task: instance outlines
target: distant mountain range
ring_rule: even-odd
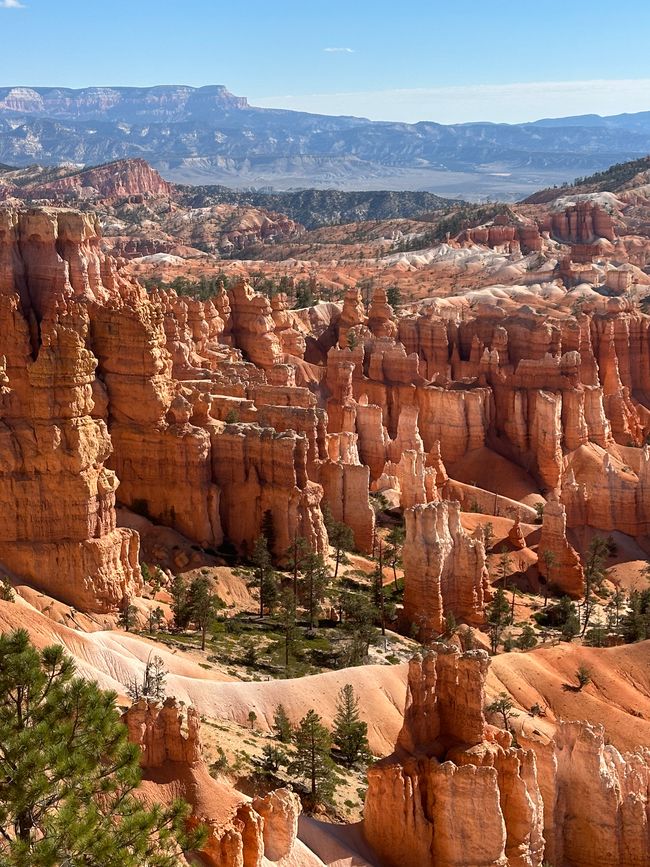
[[[518,124],[473,123],[446,125],[425,121],[415,124],[370,121],[362,118],[329,116],[254,107],[222,86],[195,88],[171,85],[147,88],[102,87],[82,89],[13,87],[0,89],[0,162],[15,166],[73,164],[82,167],[124,158],[143,157],[171,181],[195,184],[223,184],[231,187],[288,189],[307,188],[431,190],[449,197],[518,199],[535,190],[650,153],[650,112],[603,117],[588,115]]]

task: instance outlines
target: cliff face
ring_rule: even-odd
[[[278,556],[284,552],[297,531],[319,552],[328,544],[320,507],[323,491],[317,479],[329,459],[313,397],[295,385],[294,369],[282,364],[282,352],[268,302],[243,285],[231,299],[223,295],[205,303],[146,293],[138,284],[120,277],[113,261],[102,252],[96,219],[76,212],[54,210],[3,212],[0,221],[0,320],[3,325],[0,405],[1,475],[4,507],[0,519],[0,562],[47,592],[87,611],[115,610],[124,597],[137,594],[140,584],[137,534],[115,525],[116,490],[121,503],[173,528],[203,546],[220,546],[226,532],[242,550],[250,549],[269,510],[278,529]],[[263,370],[243,361],[240,350],[228,346],[235,339],[247,350],[268,346],[256,360],[268,366],[268,380]],[[249,418],[250,424],[232,427],[223,423],[228,399]],[[241,496],[248,497],[246,515],[241,515]],[[281,333],[289,331],[281,315]]]
[[[119,481],[106,464],[113,448],[105,420],[98,416],[94,389],[97,360],[86,344],[90,325],[86,303],[101,293],[99,257],[88,240],[95,231],[91,221],[75,217],[60,222],[55,214],[44,214],[0,215],[0,318],[3,350],[0,396],[0,476],[1,480],[0,559],[6,567],[48,593],[85,610],[104,611],[117,607],[125,595],[136,594],[141,584],[137,535],[130,530],[116,529],[115,496]],[[55,254],[55,248],[76,251],[68,258]]]
[[[620,754],[614,747],[605,744],[603,728],[583,722],[565,722],[560,724],[556,740],[556,770],[554,810],[554,827],[546,832],[549,839],[554,835],[554,862],[586,867],[610,867],[621,864],[637,867],[648,864],[650,857],[650,821],[647,808],[650,795],[650,751],[646,748],[633,753]]]
[[[573,598],[580,598],[584,593],[584,571],[579,556],[566,539],[566,511],[564,506],[556,500],[551,499],[545,504],[541,537],[539,544],[540,557],[538,562],[540,573],[552,588]]]
[[[510,733],[486,725],[484,684],[490,659],[480,650],[463,654],[439,644],[423,658],[415,657],[410,664],[404,722],[393,755],[369,768],[363,828],[367,839],[385,865],[477,867],[530,867],[548,862],[564,867],[610,867],[647,865],[650,840],[647,806],[650,781],[650,753],[646,748],[625,756],[604,743],[602,728],[581,722],[560,722],[554,741],[527,740],[527,750],[513,746]]]
[[[270,511],[280,558],[295,534],[303,535],[318,552],[327,550],[322,505],[352,528],[357,549],[370,552],[375,540],[375,519],[367,495],[380,492],[408,514],[406,620],[425,616],[428,635],[440,630],[445,614],[480,625],[488,592],[479,545],[461,531],[459,511],[446,503],[459,498],[464,509],[509,510],[529,521],[531,508],[470,485],[471,474],[458,484],[449,471],[487,450],[524,471],[550,500],[538,553],[548,550],[556,562],[550,583],[578,598],[582,588],[581,568],[566,532],[582,525],[642,537],[650,531],[650,451],[642,445],[650,434],[650,414],[643,397],[650,393],[649,318],[620,298],[564,316],[478,305],[462,310],[441,302],[395,316],[383,290],[376,290],[367,314],[357,289],[349,290],[340,309],[331,304],[327,326],[316,339],[317,321],[290,309],[282,295],[268,301],[243,280],[206,302],[157,291],[148,293],[103,252],[97,220],[73,211],[49,209],[3,213],[0,223],[0,304],[4,329],[2,377],[3,477],[14,486],[0,521],[4,565],[76,605],[107,611],[138,586],[137,536],[115,528],[114,501],[175,529],[199,546],[217,548],[227,537],[242,553],[249,551]],[[51,491],[69,491],[71,507],[63,510]],[[319,340],[319,363],[307,361]],[[71,580],[55,579],[62,563]],[[37,544],[31,563],[25,545]]]
[[[130,159],[68,174],[55,180],[39,182],[36,178],[32,184],[23,183],[9,188],[6,193],[14,198],[34,200],[43,199],[74,202],[87,200],[109,202],[119,199],[136,198],[140,199],[170,197],[173,188],[143,159]]]

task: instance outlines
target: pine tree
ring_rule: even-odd
[[[128,632],[134,623],[134,620],[137,613],[137,609],[131,602],[129,597],[124,597],[119,611],[118,618],[119,625]]]
[[[298,579],[300,574],[302,574],[308,562],[310,554],[309,547],[306,540],[302,537],[296,536],[294,540],[287,551],[284,559],[292,573],[294,600],[297,606],[298,598]]]
[[[387,303],[389,304],[394,308],[401,304],[401,293],[399,287],[395,285],[391,285],[386,289]]]
[[[353,592],[345,591],[340,594],[339,601],[339,607],[343,618],[342,627],[349,637],[346,652],[345,664],[353,666],[362,664],[368,656],[370,645],[379,633],[374,624],[377,618],[377,612],[365,595]]]
[[[534,628],[529,624],[525,624],[520,635],[517,640],[516,644],[519,649],[526,650],[531,649],[537,645],[537,639]]]
[[[263,514],[261,528],[261,534],[266,541],[267,549],[272,557],[275,550],[276,538],[273,514],[271,510],[267,509]]]
[[[297,629],[296,622],[296,609],[293,592],[287,589],[279,593],[277,619],[280,624],[284,637],[283,643],[284,647],[284,659],[285,671],[289,670],[296,638]]]
[[[349,769],[358,761],[370,759],[370,754],[367,736],[368,724],[361,720],[359,714],[358,701],[351,684],[346,684],[339,692],[332,739],[342,756],[345,763]]]
[[[379,615],[379,620],[382,637],[386,634],[385,624],[386,618],[385,601],[384,588],[383,584],[384,580],[384,573],[383,568],[384,564],[383,555],[383,545],[381,539],[378,545],[378,558],[376,567],[372,574],[372,584],[373,604]]]
[[[324,521],[328,534],[330,544],[335,550],[335,563],[334,580],[338,575],[339,567],[341,563],[346,564],[346,559],[345,552],[353,550],[354,546],[354,536],[350,527],[343,523],[335,520],[329,507],[326,505],[323,509],[323,515]]]
[[[283,743],[290,743],[292,738],[292,727],[283,705],[279,704],[276,708],[274,715],[274,729],[279,740]]]
[[[267,774],[274,774],[278,772],[281,766],[287,763],[287,757],[286,753],[274,744],[266,744],[262,750],[262,756],[260,761],[260,765],[263,772]]]
[[[15,599],[15,593],[9,579],[6,577],[0,580],[0,600],[7,602],[13,602]]]
[[[187,627],[190,621],[191,614],[188,597],[188,587],[186,579],[180,575],[176,575],[173,580],[170,591],[172,598],[172,609],[174,621],[174,625],[176,629],[183,629]]]
[[[320,611],[320,607],[329,586],[331,578],[329,571],[321,555],[317,554],[310,554],[305,563],[305,570],[302,585],[302,602],[307,612],[310,632],[314,631]]]
[[[179,845],[184,850],[200,848],[205,837],[202,831],[189,839],[183,830],[190,807],[178,801],[168,808],[156,806],[149,810],[133,794],[140,780],[138,747],[128,743],[126,729],[115,706],[115,694],[101,690],[96,684],[74,676],[74,664],[60,646],[50,646],[39,652],[32,646],[24,629],[0,636],[0,863],[9,867],[44,867],[51,864],[74,867],[174,867],[178,864]]]
[[[593,609],[597,601],[596,593],[601,589],[605,574],[605,561],[610,549],[607,540],[600,536],[595,536],[589,546],[584,570],[585,586],[585,595],[583,607],[583,622],[582,635],[584,635],[589,625]]]
[[[503,727],[506,731],[513,733],[510,724],[510,720],[519,716],[518,713],[513,712],[514,702],[507,693],[501,692],[495,700],[491,704],[486,707],[486,712],[498,714],[502,717]]]
[[[397,589],[397,568],[402,565],[402,557],[403,547],[405,540],[405,527],[401,524],[393,527],[388,534],[387,539],[387,546],[385,550],[385,559],[392,569],[395,588]]]
[[[161,624],[164,620],[164,613],[161,607],[159,605],[154,609],[150,610],[148,618],[149,633],[152,634],[159,629]]]
[[[272,613],[277,597],[277,581],[267,540],[265,536],[261,535],[255,541],[251,560],[253,564],[253,586],[257,587],[259,595],[260,611],[260,617],[263,617],[265,607]]]
[[[214,621],[219,609],[224,607],[223,601],[213,592],[210,580],[205,576],[201,576],[194,579],[189,587],[187,602],[190,613],[190,619],[201,632],[201,650],[205,650],[206,636],[207,630]]]
[[[506,598],[503,588],[499,587],[496,591],[493,599],[487,609],[486,617],[489,628],[490,641],[492,653],[496,654],[503,631],[510,622],[510,606]]]
[[[310,797],[310,804],[314,806],[321,802],[330,800],[334,792],[336,783],[333,762],[330,755],[331,741],[329,733],[323,725],[320,718],[312,708],[300,722],[298,727],[294,734],[294,742],[296,749],[294,760],[289,764],[289,773],[308,782]]]

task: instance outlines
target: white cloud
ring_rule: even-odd
[[[18,9],[27,8],[19,0],[0,0],[0,9]]]
[[[427,120],[443,123],[486,121],[513,123],[531,121],[546,117],[558,117],[593,113],[603,115],[650,110],[650,79],[631,79],[611,80],[603,79],[586,81],[520,82],[493,85],[485,84],[456,86],[275,96],[271,97],[250,97],[251,103],[263,107],[275,107],[338,115],[342,114],[362,116],[377,120],[412,122]]]
[[[323,49],[324,52],[329,53],[341,53],[350,54],[354,53],[354,49],[347,47],[328,47]]]

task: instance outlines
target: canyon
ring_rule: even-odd
[[[650,640],[623,644],[615,593],[643,591],[650,541],[650,387],[649,244],[643,225],[649,194],[643,170],[614,190],[560,189],[556,198],[506,207],[470,225],[406,218],[306,229],[290,217],[246,204],[211,204],[218,249],[202,253],[184,229],[177,191],[141,160],[78,176],[65,173],[8,190],[0,214],[0,563],[16,598],[0,600],[0,629],[24,626],[39,648],[55,639],[74,657],[81,674],[117,691],[130,739],[141,747],[142,799],[168,804],[180,794],[210,831],[200,863],[222,867],[427,864],[443,867],[639,867],[650,864]],[[379,583],[382,597],[401,582],[404,594],[375,623],[386,633],[360,665],[298,677],[244,677],[213,650],[208,656],[174,638],[171,588],[175,576],[205,573],[224,605],[224,624],[261,601],[244,574],[264,537],[274,564],[291,584],[291,550],[298,540],[338,571],[341,526],[351,538],[339,582],[347,590]],[[347,682],[355,685],[374,756],[360,822],[309,816],[289,784],[251,794],[229,773],[212,769],[223,738],[272,739],[274,709],[282,702],[294,726],[313,707],[332,725],[338,692]],[[155,651],[166,666],[168,697],[158,703],[125,696]],[[116,209],[147,206],[161,218],[147,249],[146,224],[134,236],[107,229]],[[574,601],[585,628],[565,641],[543,618]],[[228,244],[262,244],[258,259],[224,259],[223,206],[239,224]],[[492,640],[498,598],[512,611],[509,635]],[[164,642],[144,625],[157,604],[169,630]],[[401,560],[388,567],[391,532],[404,521]],[[593,539],[605,543],[599,592],[594,595]],[[120,613],[133,604],[140,631],[119,629]],[[323,619],[345,627],[334,590]],[[298,304],[297,287],[310,278],[310,302]],[[169,284],[179,276],[197,282],[178,292]],[[581,665],[590,671],[586,683],[572,684]],[[512,714],[493,709],[505,694]],[[520,643],[527,625],[537,646]],[[299,239],[306,258],[290,255]],[[193,291],[203,278],[210,292]]]

